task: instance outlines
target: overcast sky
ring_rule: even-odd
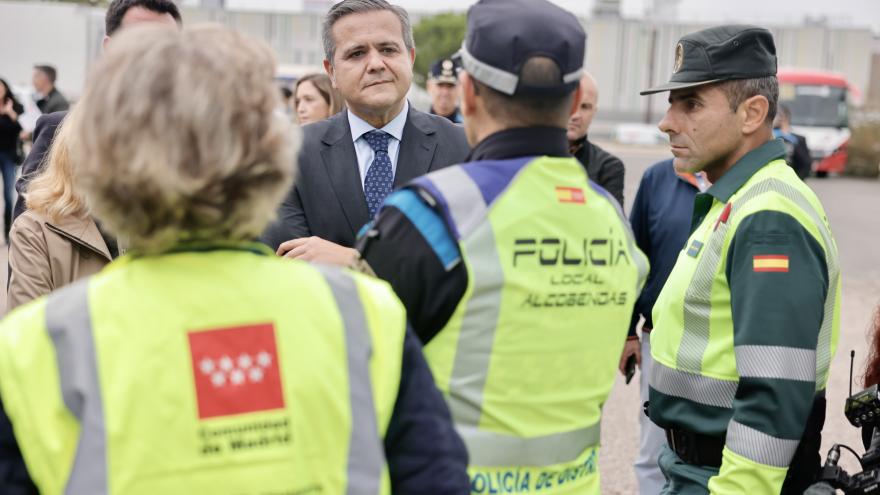
[[[747,22],[767,25],[784,24],[801,24],[805,16],[825,16],[835,25],[872,28],[876,34],[880,35],[880,0],[679,0],[679,19],[683,21],[706,22]],[[465,10],[475,0],[448,0],[437,2],[431,2],[424,0],[391,0],[414,12],[457,10]],[[641,17],[654,0],[622,0],[622,10],[625,17]],[[594,0],[551,0],[577,14],[585,16],[590,13]]]

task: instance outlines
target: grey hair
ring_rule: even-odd
[[[338,20],[347,15],[376,11],[390,11],[397,16],[401,24],[404,43],[408,50],[415,48],[411,22],[407,11],[399,6],[391,4],[384,0],[344,0],[331,7],[324,20],[322,30],[322,39],[325,58],[332,63],[336,48],[336,44],[332,34],[332,27]]]
[[[779,88],[778,81],[776,76],[767,76],[759,78],[732,80],[719,83],[719,87],[727,96],[730,107],[732,111],[736,111],[740,105],[746,100],[754,96],[764,96],[768,101],[768,113],[764,121],[772,126],[772,124],[777,112],[779,93]]]
[[[275,55],[266,43],[229,28],[209,25],[179,30],[156,24],[121,29],[94,67],[76,111],[69,142],[76,190],[84,193],[88,209],[116,236],[127,239],[130,249],[151,254],[181,243],[254,240],[263,230],[291,185],[298,140],[289,120],[278,114],[279,92],[275,83]]]

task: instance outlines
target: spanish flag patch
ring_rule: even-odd
[[[556,194],[557,198],[560,203],[572,203],[585,204],[585,197],[583,189],[579,188],[558,186],[556,188]]]
[[[755,255],[753,258],[753,272],[789,272],[789,255]]]

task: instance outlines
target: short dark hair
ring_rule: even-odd
[[[514,127],[530,127],[539,126],[564,127],[569,118],[574,95],[574,91],[563,94],[546,93],[506,95],[474,79],[476,91],[483,99],[488,112],[504,122]],[[519,74],[519,85],[534,88],[557,86],[562,78],[561,72],[556,62],[547,57],[533,57],[523,64]]]
[[[758,78],[731,80],[718,83],[720,89],[726,94],[731,110],[736,111],[741,104],[746,100],[754,96],[764,96],[768,101],[768,113],[764,122],[771,126],[776,115],[779,95],[779,87],[776,75]]]
[[[45,74],[49,81],[54,85],[57,78],[57,73],[56,69],[52,66],[48,65],[35,65],[33,68]]]
[[[395,14],[401,22],[403,42],[408,50],[414,49],[414,42],[411,22],[407,11],[399,6],[391,4],[385,0],[344,0],[333,5],[325,17],[322,29],[322,39],[325,57],[332,63],[336,47],[336,43],[332,36],[332,27],[338,20],[347,15],[375,11],[389,11]]]
[[[110,37],[120,28],[123,18],[129,9],[136,7],[141,7],[148,10],[162,14],[170,14],[179,25],[182,24],[182,18],[179,10],[176,4],[170,0],[113,0],[110,4],[105,15],[105,34]]]

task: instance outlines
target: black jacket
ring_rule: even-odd
[[[806,138],[800,135],[792,134],[798,141],[794,148],[790,164],[801,179],[804,179],[810,176],[812,171],[812,158],[806,143]]]
[[[573,144],[573,154],[584,166],[590,179],[608,192],[623,206],[623,193],[625,168],[621,160],[592,143],[586,137]]]
[[[40,111],[44,114],[48,114],[61,111],[67,111],[69,108],[69,103],[66,99],[55,87],[44,97],[36,101],[36,103]]]
[[[0,153],[4,154],[18,162],[19,135],[22,128],[18,120],[14,120],[10,117],[6,115],[0,115]],[[13,100],[13,111],[20,116],[24,108]],[[1,105],[5,102],[0,102]]]
[[[42,171],[44,164],[44,158],[51,146],[58,126],[67,115],[67,111],[62,111],[44,115],[38,118],[32,137],[33,143],[31,150],[23,162],[21,175],[14,186],[18,194],[12,218],[13,222],[19,215],[25,211],[25,200],[23,195],[27,188],[30,181]]]

